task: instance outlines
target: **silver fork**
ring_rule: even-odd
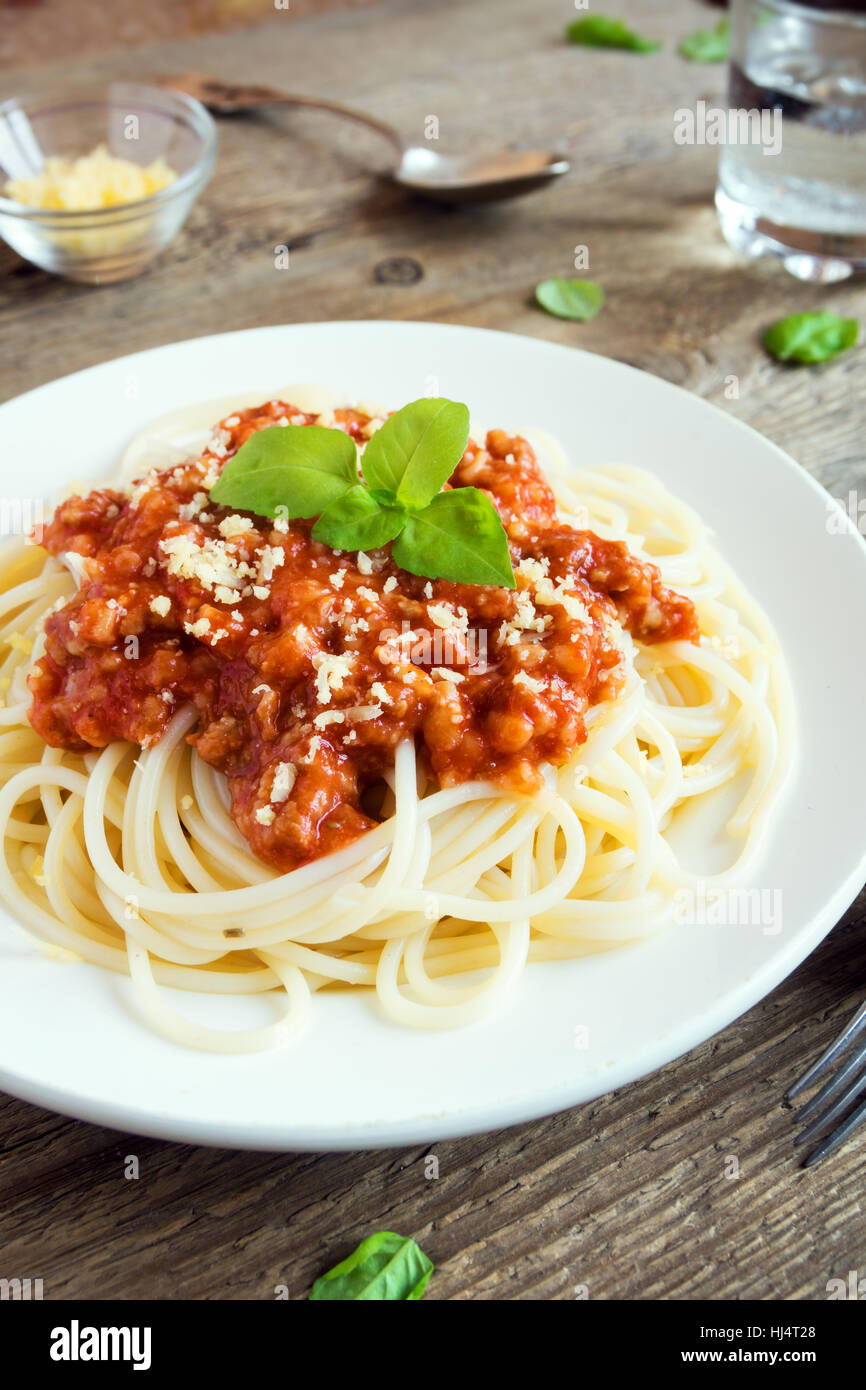
[[[866,1037],[859,1040],[836,1074],[818,1090],[796,1116],[798,1122],[812,1115],[816,1116],[794,1142],[798,1145],[806,1143],[844,1114],[848,1106],[862,1097],[859,1104],[809,1153],[804,1162],[805,1167],[813,1166],[839,1148],[866,1117]],[[785,1100],[789,1102],[813,1082],[844,1054],[853,1042],[866,1032],[866,1000],[836,1039],[785,1095]]]

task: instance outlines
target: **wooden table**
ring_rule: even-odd
[[[673,52],[676,38],[717,16],[699,3],[620,0],[615,8],[641,32],[665,39],[665,51],[649,57],[573,49],[560,41],[569,6],[558,0],[451,0],[434,4],[403,2],[309,18],[282,11],[268,27],[168,44],[78,64],[85,75],[202,69],[336,96],[382,115],[420,139],[427,115],[439,116],[441,148],[473,139],[567,147],[575,157],[574,174],[555,188],[511,207],[454,211],[414,202],[364,169],[384,156],[373,138],[321,116],[276,114],[223,124],[219,170],[182,234],[149,274],[127,284],[96,290],[56,280],[4,253],[0,266],[1,341],[14,349],[2,382],[7,396],[92,363],[181,338],[254,325],[348,317],[435,319],[501,328],[577,345],[635,364],[715,401],[788,449],[838,497],[866,482],[862,449],[866,356],[862,347],[823,369],[784,370],[763,355],[761,329],[787,312],[821,306],[866,317],[866,292],[860,284],[824,289],[798,284],[773,263],[745,264],[723,245],[712,204],[715,151],[673,143],[673,111],[723,94],[724,69],[685,63]],[[661,1072],[582,1108],[512,1130],[436,1145],[440,1177],[425,1181],[422,1149],[335,1155],[249,1155],[142,1140],[57,1117],[11,1099],[0,1100],[0,1271],[44,1277],[46,1297],[268,1299],[278,1283],[303,1298],[313,1278],[381,1226],[414,1234],[438,1264],[428,1298],[571,1298],[585,1284],[591,1298],[823,1299],[828,1278],[866,1269],[865,1143],[853,1143],[832,1162],[809,1173],[795,1167],[790,1116],[779,1104],[784,1088],[837,1031],[864,992],[863,897],[821,947],[782,987],[730,1028]],[[607,308],[588,326],[554,320],[532,306],[533,285],[548,275],[570,273],[575,244],[589,246],[590,272],[607,290]],[[274,269],[274,247],[290,246],[290,270]],[[140,1157],[140,1180],[123,1179],[128,1154]],[[24,73],[21,87],[52,77],[44,68]],[[726,1177],[731,1154],[739,1160],[739,1178]]]

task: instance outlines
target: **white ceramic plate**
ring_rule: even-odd
[[[796,691],[799,750],[792,783],[776,815],[762,864],[751,885],[783,889],[783,930],[768,935],[759,927],[681,927],[654,941],[590,959],[530,966],[508,1010],[494,1019],[454,1032],[402,1031],[379,1017],[373,996],[318,998],[309,1032],[290,1051],[229,1058],[184,1051],[152,1035],[134,1012],[129,981],[94,967],[51,959],[0,915],[0,1088],[47,1107],[119,1128],[182,1140],[251,1148],[361,1148],[430,1140],[505,1126],[585,1101],[645,1074],[698,1044],[761,999],[804,959],[839,918],[866,878],[866,741],[862,736],[862,633],[866,632],[866,546],[853,526],[843,535],[828,532],[828,496],[792,460],[754,432],[688,393],[611,360],[517,336],[449,325],[352,321],[268,328],[190,341],[120,359],[49,384],[0,408],[4,495],[51,493],[71,477],[94,480],[112,471],[125,444],[148,420],[191,402],[249,391],[266,398],[288,381],[326,381],[350,399],[367,396],[396,406],[431,391],[469,402],[474,421],[517,428],[540,424],[558,436],[578,463],[624,462],[649,468],[715,526],[719,546],[764,607],[780,637]],[[186,995],[178,1003],[195,1015],[225,1027],[259,1020],[267,1002]],[[575,1047],[577,1027],[588,1029],[589,1047]]]

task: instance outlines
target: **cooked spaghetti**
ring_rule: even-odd
[[[397,567],[387,546],[367,554],[335,551],[311,536],[310,522],[275,520],[217,505],[207,495],[227,460],[259,429],[289,422],[344,429],[362,450],[382,417],[362,408],[318,411],[275,400],[226,415],[202,450],[61,503],[36,544],[15,544],[0,570],[0,675],[6,706],[0,710],[0,895],[13,915],[37,936],[82,958],[129,974],[150,1023],[172,1040],[213,1050],[250,1051],[283,1043],[305,1025],[312,992],[328,987],[373,986],[389,1018],[425,1028],[467,1023],[502,1003],[529,961],[570,958],[637,940],[670,924],[673,893],[696,880],[676,851],[676,826],[713,797],[736,795],[721,822],[732,851],[713,883],[738,885],[751,870],[785,767],[789,739],[786,682],[773,634],[711,546],[704,525],[646,474],[625,467],[570,473],[552,440],[488,431],[484,445],[470,442],[449,486],[481,488],[495,504],[508,536],[517,589],[429,580]],[[215,993],[285,992],[284,1017],[260,1028],[223,1032],[189,1021],[166,997],[162,984]]]

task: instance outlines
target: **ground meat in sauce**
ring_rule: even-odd
[[[392,766],[396,744],[413,736],[429,773],[443,786],[483,776],[529,793],[539,786],[539,763],[562,764],[585,737],[585,714],[594,703],[616,693],[621,679],[621,627],[643,642],[699,638],[693,604],[662,585],[657,569],[632,557],[624,546],[563,525],[528,442],[491,430],[483,447],[471,441],[450,485],[482,487],[497,508],[507,531],[518,585],[517,591],[421,579],[395,567],[387,548],[369,555],[339,554],[310,538],[311,522],[277,523],[209,503],[207,493],[222,465],[255,430],[281,422],[313,424],[319,417],[273,401],[225,419],[202,457],[140,479],[129,494],[104,488],[62,503],[42,539],[54,556],[72,551],[85,558],[80,591],[46,622],[46,652],[30,674],[32,725],[50,745],[83,751],[123,738],[147,747],[158,741],[179,706],[193,701],[200,721],[190,740],[204,759],[228,776],[234,819],[256,854],[279,869],[287,870],[345,845],[374,823],[363,807],[364,793]],[[332,421],[363,445],[376,424],[357,410],[337,410]]]

